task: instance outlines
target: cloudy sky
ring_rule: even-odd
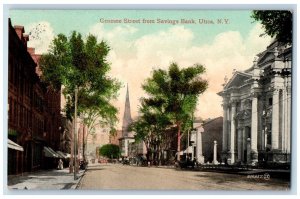
[[[110,75],[120,80],[123,84],[118,100],[114,102],[120,112],[120,120],[123,116],[126,88],[128,82],[130,95],[132,116],[134,117],[138,115],[139,98],[145,95],[140,86],[148,76],[149,78],[152,70],[159,68],[167,69],[171,62],[176,62],[182,67],[187,67],[196,63],[204,65],[207,71],[204,77],[209,81],[209,89],[199,98],[197,110],[195,115],[204,119],[222,116],[222,99],[217,94],[222,88],[225,76],[231,78],[233,70],[244,70],[251,67],[254,56],[265,49],[272,39],[268,37],[259,37],[263,32],[261,26],[250,17],[252,11],[248,10],[235,11],[205,10],[121,10],[51,10],[10,10],[9,15],[13,25],[21,25],[25,26],[25,32],[30,33],[30,39],[29,46],[36,48],[36,53],[46,53],[51,41],[59,32],[69,36],[72,30],[76,30],[84,36],[91,34],[96,35],[99,41],[104,40],[112,47],[108,59],[111,64],[111,70]],[[193,24],[180,23],[182,19],[187,20],[195,20]],[[143,19],[155,21],[153,23],[143,23]],[[129,20],[138,20],[133,23],[124,23]],[[111,20],[120,22],[111,24]],[[218,20],[223,22],[218,24]],[[104,23],[105,19],[109,22]],[[41,31],[37,32],[36,28]]]

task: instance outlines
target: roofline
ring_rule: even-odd
[[[224,117],[220,116],[215,118],[214,118],[208,121],[203,123],[203,126],[216,120],[220,118],[224,119],[222,118]]]
[[[240,71],[236,71],[232,77],[231,78],[226,85],[225,85],[223,90],[225,90],[229,84],[233,81],[238,74],[242,75],[243,76],[247,76],[245,77],[251,78],[251,75],[247,73]]]

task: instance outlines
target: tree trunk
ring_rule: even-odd
[[[161,166],[161,162],[162,152],[161,147],[159,144],[158,151],[158,165]]]
[[[181,124],[179,123],[177,123],[177,129],[178,127],[177,136],[177,161],[180,161],[180,147],[181,133]]]

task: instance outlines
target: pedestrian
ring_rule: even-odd
[[[196,165],[196,168],[198,166],[197,163],[197,159],[195,157],[193,161],[193,167],[192,165],[193,169]]]
[[[58,169],[61,170],[63,169],[63,161],[60,159],[59,158],[58,165]]]

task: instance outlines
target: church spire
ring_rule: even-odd
[[[123,137],[127,137],[128,135],[128,126],[132,123],[131,112],[130,106],[129,93],[128,82],[127,84],[127,88],[126,97],[124,113],[123,120],[122,131]]]

